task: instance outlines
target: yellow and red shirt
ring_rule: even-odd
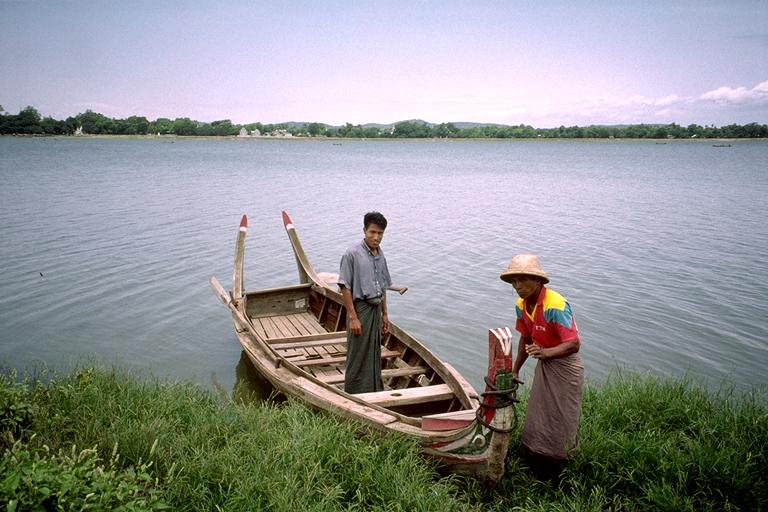
[[[516,330],[524,337],[530,337],[535,344],[543,348],[551,348],[566,342],[573,341],[580,342],[578,329],[569,304],[563,296],[554,291],[542,286],[533,311],[530,315],[525,309],[523,298],[518,298],[516,305]]]

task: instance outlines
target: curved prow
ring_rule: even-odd
[[[488,352],[489,360],[485,392],[481,393],[482,401],[475,410],[425,416],[422,421],[422,425],[433,430],[442,430],[467,426],[464,435],[449,444],[433,445],[427,448],[429,452],[441,458],[451,467],[453,472],[471,474],[475,475],[492,484],[498,483],[504,474],[505,460],[509,445],[510,433],[516,428],[517,420],[515,408],[517,387],[520,383],[513,374],[513,331],[508,327],[489,329],[488,338]]]
[[[328,289],[328,285],[317,274],[307,256],[301,244],[292,221],[287,212],[282,211],[282,216],[284,225],[293,249],[296,260],[300,283],[308,283],[311,281]]]
[[[513,375],[513,331],[508,327],[489,329],[488,345],[489,351],[489,362],[487,375],[485,379],[486,385],[485,392],[481,393],[482,402],[476,413],[477,421],[488,429],[493,434],[489,444],[491,455],[488,461],[487,478],[491,483],[497,483],[503,475],[510,434],[517,426],[518,421],[515,406],[518,401],[516,396],[517,388],[521,382]]]
[[[243,296],[244,286],[244,262],[245,240],[247,232],[248,223],[247,216],[243,215],[241,220],[237,237],[233,275],[232,295],[232,299],[234,303],[239,305]]]
[[[334,289],[328,285],[328,280],[323,278],[318,275],[303,249],[291,219],[287,212],[282,211],[282,215],[284,226],[291,242],[294,253],[296,259],[300,283],[304,284],[312,281],[317,284],[329,289]],[[402,295],[409,289],[405,286],[391,286],[387,288]]]
[[[514,414],[514,404],[516,400],[516,392],[519,382],[513,374],[513,358],[512,354],[513,342],[513,331],[508,327],[489,329],[488,348],[489,357],[487,375],[485,379],[487,389],[482,393],[483,401],[477,413],[477,419],[494,432],[507,433],[513,429],[517,419]]]

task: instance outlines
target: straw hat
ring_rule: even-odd
[[[536,276],[542,278],[545,284],[549,282],[549,279],[542,267],[538,257],[532,254],[520,254],[513,257],[505,271],[501,273],[500,278],[504,281],[510,283],[513,276],[520,275],[525,275]]]

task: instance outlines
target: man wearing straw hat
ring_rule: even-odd
[[[550,280],[541,265],[538,257],[531,254],[520,254],[513,257],[507,268],[500,276],[503,281],[512,284],[519,296],[516,305],[516,328],[521,334],[516,358],[513,365],[513,372],[516,377],[529,355],[537,360],[521,441],[524,449],[528,452],[534,468],[554,476],[553,471],[559,470],[568,457],[570,451],[578,446],[577,432],[581,408],[583,377],[583,366],[578,352],[580,345],[579,332],[569,304],[563,296],[545,286]]]
[[[380,212],[368,212],[364,217],[364,239],[347,250],[341,261],[338,283],[342,293],[347,313],[347,355],[345,373],[344,390],[349,393],[360,393],[384,390],[381,375],[381,335],[387,333],[389,328],[386,298],[386,289],[392,284],[385,257],[380,246],[387,224],[386,218]]]

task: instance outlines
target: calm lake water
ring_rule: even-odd
[[[361,216],[370,209],[381,210],[390,220],[383,245],[395,283],[411,287],[407,294],[390,296],[391,318],[456,367],[479,389],[486,364],[487,328],[513,324],[515,291],[497,277],[514,253],[538,253],[555,289],[570,300],[581,331],[587,379],[597,383],[616,368],[699,378],[715,388],[725,382],[745,389],[765,383],[768,365],[768,200],[768,142],[738,141],[721,148],[706,141],[426,141],[205,140],[0,138],[0,363],[25,370],[43,363],[61,370],[89,360],[147,370],[161,377],[190,379],[209,387],[233,390],[242,352],[233,334],[229,312],[215,299],[206,282],[212,274],[230,286],[235,235],[243,212],[251,219],[246,255],[246,289],[296,283],[295,264],[279,213],[288,210],[318,271],[336,271],[343,249],[362,238]],[[525,366],[524,379],[532,375],[533,363]]]

